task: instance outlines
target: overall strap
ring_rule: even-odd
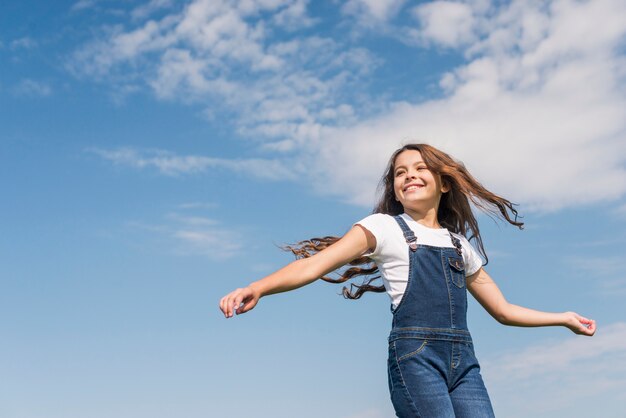
[[[393,217],[394,218],[402,230],[403,234],[408,245],[411,251],[415,252],[417,249],[417,238],[414,233],[409,227],[400,214]]]
[[[417,250],[417,238],[414,233],[409,227],[401,215],[396,215],[392,218],[394,218],[402,230],[404,236],[406,241],[410,248],[413,252]],[[448,231],[452,242],[455,249],[458,255],[462,257],[462,245],[459,239],[453,235],[450,231]]]
[[[462,256],[462,245],[459,239],[453,235],[450,231],[448,231],[452,242],[458,255],[461,256]]]

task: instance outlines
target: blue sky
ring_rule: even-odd
[[[249,314],[226,321],[216,307],[223,294],[266,275],[292,259],[277,246],[314,236],[340,234],[371,211],[379,177],[390,153],[404,142],[429,142],[460,158],[486,186],[518,203],[527,227],[523,232],[481,217],[489,271],[511,302],[548,311],[574,310],[597,320],[600,328],[593,338],[576,337],[564,329],[525,329],[500,326],[472,300],[469,319],[487,385],[499,417],[619,417],[626,401],[626,278],[622,269],[626,231],[626,83],[625,62],[626,4],[618,0],[532,2],[361,0],[317,2],[302,0],[143,1],[83,0],[4,2],[0,7],[0,182],[3,192],[0,243],[0,418],[193,417],[216,416],[378,418],[393,416],[386,381],[386,340],[391,318],[386,295],[368,295],[358,302],[338,297],[340,287],[320,282],[290,293],[267,297]]]

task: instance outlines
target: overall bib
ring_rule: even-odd
[[[437,247],[417,244],[414,233],[400,216],[395,216],[407,242],[409,254],[409,275],[406,290],[399,304],[393,311],[393,323],[389,338],[388,380],[391,399],[398,418],[426,417],[446,418],[450,417],[481,418],[495,417],[480,372],[480,366],[475,356],[471,336],[466,323],[467,299],[465,272],[460,241],[450,233],[455,248]]]

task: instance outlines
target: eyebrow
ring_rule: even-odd
[[[406,166],[404,165],[401,165],[394,167],[394,172],[399,169],[402,168],[406,168]],[[416,162],[412,165],[417,165],[422,164],[426,165],[427,164],[423,161],[421,160]]]

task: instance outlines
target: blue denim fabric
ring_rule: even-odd
[[[455,248],[415,245],[415,236],[403,219],[397,215],[396,220],[401,227],[408,244],[410,267],[407,287],[400,303],[393,312],[393,323],[389,338],[388,381],[392,402],[398,418],[421,417],[449,417],[490,418],[495,416],[480,373],[480,366],[475,356],[471,337],[466,323],[467,297],[463,260],[460,254],[460,243],[451,235]]]

